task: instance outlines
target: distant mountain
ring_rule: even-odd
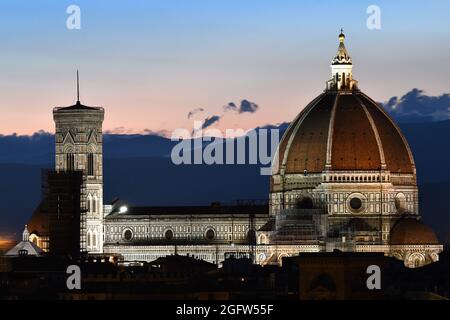
[[[446,169],[450,159],[450,150],[449,146],[450,136],[450,120],[445,121],[422,123],[411,123],[399,124],[412,148],[418,170],[419,182],[424,183],[446,181],[450,181],[450,169]],[[47,163],[51,166],[54,161],[54,138],[52,134],[40,132],[30,136],[0,136],[0,163],[20,163],[33,165]],[[155,135],[124,135],[104,134],[104,159],[116,159],[146,157],[169,157],[172,149],[177,142],[173,142],[169,139]],[[256,129],[271,129],[280,128],[280,138],[289,123],[262,127]],[[440,171],[435,168],[442,168]]]
[[[18,163],[39,164],[53,162],[54,152],[54,135],[41,131],[30,136],[8,135],[0,135],[0,163]]]
[[[30,136],[8,135],[0,135],[0,163],[12,163],[33,164],[54,163],[54,135],[46,132],[38,132]],[[157,135],[138,135],[104,134],[104,156],[107,158],[148,157],[161,156],[168,156],[174,144],[171,140]]]

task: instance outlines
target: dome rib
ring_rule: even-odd
[[[312,173],[320,173],[324,171],[346,171],[350,170],[363,171],[372,171],[387,170],[394,173],[407,174],[415,174],[415,167],[411,151],[405,137],[395,123],[380,106],[361,92],[357,91],[326,91],[318,96],[302,110],[286,131],[281,141],[275,157],[274,166],[272,173],[291,174],[307,172]]]
[[[331,114],[331,101],[335,99],[335,94],[321,94],[310,106],[301,113],[302,115],[297,121],[289,137],[283,157],[282,168],[290,172],[302,173],[305,169],[309,172],[322,172],[325,165],[329,122],[328,114]]]
[[[340,95],[341,94],[337,93],[333,106],[330,117],[330,122],[328,132],[327,149],[326,160],[326,164],[325,168],[329,170],[331,169],[332,165],[332,155],[333,137],[335,118],[336,111],[339,101]]]
[[[373,118],[365,105],[361,99],[356,95],[355,96],[357,100],[358,100],[362,107],[368,119],[375,137],[378,147],[381,164],[381,169],[385,169],[386,168],[386,164],[384,151],[381,139],[376,125]]]
[[[336,110],[335,120],[333,134],[332,163],[332,170],[358,170],[381,170],[381,163],[379,150],[373,130],[367,117],[359,101],[355,98],[355,94],[342,94]]]
[[[286,165],[287,159],[292,142],[292,141],[297,134],[298,129],[303,121],[309,113],[315,106],[325,95],[325,93],[322,93],[309,103],[297,116],[291,123],[284,135],[277,149],[277,153],[274,158],[278,160],[279,166],[278,170],[274,170],[276,174],[280,171],[284,172]]]
[[[409,163],[403,163],[400,169],[401,173],[416,173],[415,167],[415,163],[413,155],[410,147],[405,137],[398,126],[387,113],[383,108],[378,105],[375,101],[368,96],[362,92],[359,94],[365,99],[370,102],[372,106],[375,106],[377,111],[381,113],[389,122],[392,125],[396,132],[396,136],[400,136],[401,140],[401,144],[397,142],[395,146],[390,147],[390,145],[394,143],[393,139],[388,139],[388,137],[384,138],[385,143],[383,145],[386,151],[386,164],[388,168],[391,172],[396,172],[392,170],[394,163],[397,163],[399,159],[391,159],[390,154],[395,154],[395,149],[403,146],[408,156]],[[379,139],[383,140],[383,134],[381,134]],[[387,148],[391,148],[391,152],[387,152]],[[377,125],[378,129],[382,126]],[[374,117],[372,111],[371,113],[372,117]]]

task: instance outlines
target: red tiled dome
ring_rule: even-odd
[[[403,135],[393,121],[380,106],[359,90],[352,91],[326,91],[311,102],[296,118],[284,134],[279,147],[278,162],[279,168],[284,168],[285,174],[296,173],[302,173],[306,170],[311,173],[318,173],[327,170],[379,170],[383,168],[394,173],[414,173],[414,161],[409,147]]]
[[[420,221],[414,218],[403,218],[396,222],[394,226],[391,230],[390,239],[390,245],[430,245],[439,244],[439,242],[436,235],[432,229],[424,224]]]

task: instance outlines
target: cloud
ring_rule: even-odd
[[[243,113],[253,113],[257,111],[259,107],[256,103],[248,101],[249,100],[244,99],[245,100],[242,100],[239,106],[238,106],[233,102],[228,103],[224,108],[225,111],[234,111],[240,114]]]
[[[0,138],[22,138],[38,140],[41,139],[45,139],[49,137],[53,137],[53,133],[51,133],[41,129],[35,132],[30,135],[26,134],[20,134],[13,132],[15,133],[7,134],[0,134]]]
[[[446,120],[450,119],[450,94],[446,93],[439,96],[429,96],[423,93],[424,91],[414,88],[400,98],[396,97],[397,96],[391,98],[386,102],[381,104],[385,109],[396,121],[405,123],[410,122],[429,122]]]
[[[188,119],[189,119],[194,115],[200,112],[202,112],[205,110],[202,108],[197,108],[192,110],[188,113],[187,118]]]
[[[146,129],[137,129],[129,128],[122,126],[111,129],[105,130],[103,132],[104,134],[115,135],[148,135],[166,137],[170,136],[171,132],[168,130],[155,130],[144,128]]]
[[[263,126],[255,128],[258,129],[264,129],[268,130],[277,129],[283,132],[284,131],[287,129],[290,124],[290,122],[281,122],[283,123],[271,124],[267,124]]]
[[[220,120],[221,117],[216,115],[214,115],[210,117],[207,117],[204,121],[202,125],[202,129],[205,129],[209,127]]]
[[[170,137],[172,132],[169,130],[160,130],[144,129],[143,132],[143,134],[148,135],[164,137]]]
[[[236,111],[238,109],[235,103],[233,102],[228,103],[225,107],[224,105],[224,110],[227,111]]]
[[[121,126],[120,127],[116,127],[112,129],[104,130],[103,134],[120,134],[118,135],[125,134],[130,134],[134,133],[134,131],[128,128]]]

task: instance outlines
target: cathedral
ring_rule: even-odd
[[[417,267],[437,261],[443,248],[433,231],[421,222],[415,164],[412,152],[398,126],[378,104],[362,92],[352,74],[352,60],[344,46],[345,36],[341,31],[338,49],[331,63],[331,74],[324,91],[306,106],[291,123],[281,140],[273,162],[267,203],[242,202],[232,206],[216,203],[209,206],[161,207],[136,207],[118,200],[109,204],[103,204],[102,124],[104,119],[104,108],[86,106],[77,101],[74,106],[54,108],[53,114],[56,127],[55,171],[83,171],[85,184],[82,202],[86,213],[81,232],[81,249],[91,254],[118,255],[127,263],[155,260],[160,257],[174,254],[194,256],[219,265],[229,256],[248,256],[257,264],[281,264],[284,257],[297,255],[302,252],[330,252],[336,250],[356,252],[380,252],[403,261],[407,267]],[[29,240],[44,250],[48,249],[48,236],[42,222],[43,217],[36,212],[28,225],[27,234]]]

